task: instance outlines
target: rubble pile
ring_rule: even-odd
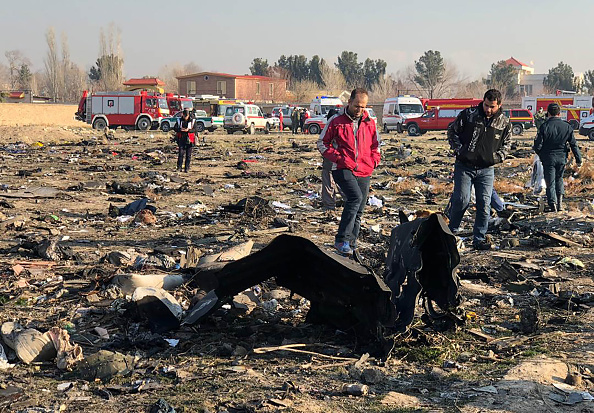
[[[496,409],[512,411],[592,411],[594,396],[594,202],[592,177],[568,167],[567,212],[546,214],[532,188],[526,187],[532,173],[531,134],[516,138],[512,156],[496,169],[496,188],[505,201],[505,210],[492,215],[489,232],[496,247],[490,251],[472,251],[472,217],[468,214],[459,233],[452,234],[443,215],[451,190],[452,161],[444,134],[434,133],[412,138],[401,134],[383,136],[383,162],[374,175],[357,254],[351,258],[341,257],[331,249],[341,213],[321,211],[320,186],[321,158],[315,148],[315,135],[212,135],[196,148],[191,173],[175,173],[175,148],[165,133],[113,131],[109,140],[88,129],[76,129],[68,142],[31,144],[13,141],[0,143],[0,226],[4,235],[0,240],[0,371],[0,411],[146,411],[157,412],[386,411],[390,409]],[[582,141],[586,162],[591,162],[590,142]]]

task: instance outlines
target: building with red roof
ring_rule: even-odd
[[[236,75],[224,73],[212,72],[201,72],[177,77],[179,86],[178,90],[181,95],[191,96],[210,95],[218,96],[222,98],[271,103],[278,102],[283,102],[286,100],[287,86],[287,80],[283,79],[264,76],[246,75]]]

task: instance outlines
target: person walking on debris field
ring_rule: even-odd
[[[454,233],[458,230],[465,212],[469,204],[471,187],[474,183],[476,198],[476,214],[473,231],[473,248],[479,250],[488,250],[492,248],[492,244],[486,239],[494,178],[494,165],[502,162],[508,154],[511,144],[511,128],[509,120],[502,112],[501,108],[502,98],[499,90],[491,89],[485,93],[483,102],[476,107],[471,107],[462,111],[448,128],[448,141],[456,157],[454,168],[454,187],[451,199],[452,205],[449,216],[450,222],[449,227]]]
[[[322,203],[322,209],[325,211],[333,211],[336,207],[336,194],[338,190],[337,186],[332,176],[332,167],[333,163],[327,158],[323,157],[322,170],[322,189],[321,193]],[[327,124],[332,117],[338,114],[338,110],[332,107],[327,114]]]
[[[356,244],[360,229],[361,218],[367,201],[371,175],[380,162],[380,138],[374,122],[365,109],[368,102],[368,94],[366,90],[361,88],[357,88],[352,91],[346,108],[339,114],[331,119],[320,134],[317,145],[322,156],[332,162],[332,175],[344,196],[345,200],[340,222],[335,240],[335,247],[341,254],[352,254]]]
[[[538,111],[534,116],[534,120],[535,126],[538,133],[538,131],[542,125],[546,120],[545,112],[544,112],[542,107],[540,107]]]
[[[299,121],[300,115],[299,117],[299,112],[298,108],[294,108],[291,115],[291,124],[292,132],[293,134],[297,134],[298,129],[299,125]]]
[[[184,109],[181,115],[177,120],[174,130],[176,133],[176,142],[178,146],[177,172],[181,171],[184,160],[184,154],[185,156],[185,166],[184,171],[189,173],[193,147],[195,144],[195,121],[188,109]]]
[[[535,152],[539,157],[542,163],[544,171],[544,177],[546,184],[546,194],[549,210],[550,212],[563,211],[563,206],[564,184],[563,179],[563,175],[570,148],[576,160],[578,168],[582,165],[582,156],[575,139],[572,126],[560,117],[560,106],[555,103],[550,103],[547,108],[548,118],[546,122],[540,128],[535,139],[533,148]]]

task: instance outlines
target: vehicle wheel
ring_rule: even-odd
[[[383,131],[385,134],[389,134],[389,130],[387,124],[384,123],[383,127]]]
[[[308,130],[310,134],[319,134],[321,132],[320,129],[319,125],[315,124],[313,124],[309,126]]]
[[[203,122],[197,122],[196,125],[196,131],[199,132],[203,132],[205,130],[205,126]]]
[[[211,132],[215,132],[216,128],[212,127],[207,129],[209,130],[207,131]]]
[[[579,128],[579,123],[574,119],[572,119],[569,123],[575,131],[576,130]]]
[[[403,133],[403,128],[402,123],[398,123],[397,126],[397,133]]]
[[[161,130],[164,132],[169,132],[171,129],[170,123],[167,121],[163,122],[162,122],[161,126]]]
[[[93,123],[93,128],[97,130],[104,130],[107,125],[106,121],[102,118],[97,118]]]
[[[266,123],[266,124],[264,132],[265,134],[269,134],[270,132],[270,130],[271,128],[269,123]]]
[[[140,118],[137,123],[137,128],[140,130],[145,131],[149,130],[151,126],[151,122],[148,118],[144,117],[142,118]]]
[[[255,133],[255,128],[254,124],[251,124],[249,127],[248,132],[250,135],[254,135]]]
[[[594,141],[594,128],[591,128],[593,129],[589,131],[588,136],[590,140]]]
[[[523,127],[521,126],[522,125],[516,124],[512,126],[512,134],[515,135],[520,135],[523,131]]]
[[[420,129],[417,124],[413,123],[412,123],[408,125],[408,134],[411,136],[416,136],[420,134]]]

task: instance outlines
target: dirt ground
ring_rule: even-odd
[[[0,198],[0,258],[0,322],[14,321],[43,332],[55,327],[68,330],[72,343],[80,345],[85,359],[103,350],[116,351],[134,359],[125,373],[108,380],[85,380],[78,366],[69,371],[59,370],[53,360],[23,364],[8,350],[9,366],[0,375],[0,411],[21,412],[87,411],[106,412],[148,412],[160,397],[181,412],[594,412],[594,402],[583,400],[569,406],[554,400],[569,372],[580,378],[567,392],[594,392],[594,239],[593,144],[579,136],[579,144],[586,156],[585,165],[578,173],[570,163],[566,175],[568,212],[540,215],[534,208],[539,201],[525,185],[531,174],[533,130],[515,138],[511,157],[496,169],[497,190],[509,202],[508,223],[490,230],[497,248],[491,251],[473,251],[470,247],[471,216],[467,216],[459,244],[461,262],[458,268],[466,325],[440,333],[423,325],[420,306],[409,332],[399,337],[390,358],[361,360],[360,345],[350,333],[304,322],[308,304],[268,280],[256,289],[265,303],[277,296],[278,307],[257,306],[249,315],[235,309],[221,310],[197,324],[160,334],[150,332],[145,321],[130,315],[128,297],[110,283],[114,275],[184,273],[176,268],[135,267],[132,261],[118,266],[105,260],[110,252],[119,251],[130,255],[169,256],[179,265],[182,252],[193,245],[203,254],[214,253],[251,238],[257,251],[274,239],[273,218],[283,218],[294,232],[329,250],[338,224],[340,210],[333,215],[322,212],[319,199],[321,160],[315,146],[315,136],[280,133],[250,135],[207,133],[195,150],[192,170],[188,174],[174,172],[176,148],[166,133],[116,130],[111,137],[70,120],[74,107],[41,106],[33,112],[28,106],[0,104],[0,195],[42,186],[58,188],[55,198]],[[371,195],[384,201],[382,207],[367,207],[363,220],[360,249],[365,262],[382,275],[391,230],[399,223],[398,210],[412,216],[419,209],[444,210],[451,190],[452,163],[444,133],[435,131],[416,138],[400,134],[383,135],[382,164],[373,175]],[[121,207],[146,195],[157,209],[155,225],[139,224],[108,216],[110,205]],[[221,208],[253,195],[288,205],[259,216],[232,213]],[[56,261],[40,258],[28,245],[55,238],[70,254]],[[172,293],[186,311],[196,290],[184,285]],[[368,385],[369,394],[359,396],[343,392],[344,384]],[[138,194],[114,193],[114,183],[141,187]],[[263,353],[257,349],[301,343],[304,353],[285,348]],[[537,320],[525,323],[530,308]],[[173,348],[165,339],[180,340]],[[546,233],[564,237],[556,242]],[[108,330],[103,337],[96,327]]]

